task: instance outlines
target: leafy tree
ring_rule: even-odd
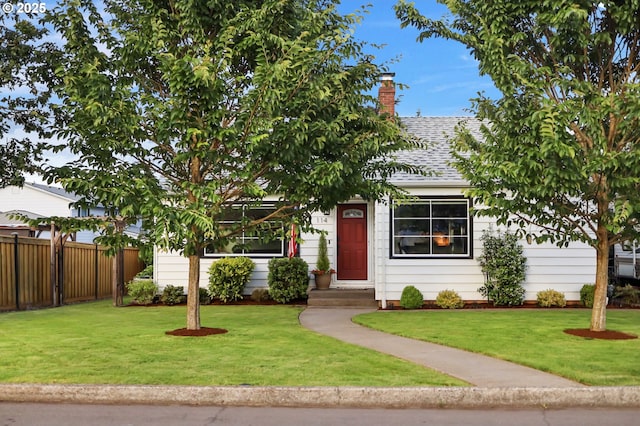
[[[52,83],[56,80],[52,70],[59,57],[59,52],[55,44],[47,39],[48,30],[38,22],[38,15],[23,15],[15,11],[9,14],[3,12],[0,16],[0,85],[2,91],[0,98],[0,173],[0,188],[12,185],[22,185],[24,181],[24,174],[38,172],[48,146],[45,141],[50,135],[48,128],[53,115],[50,105]],[[33,136],[37,136],[39,140],[32,140]]]
[[[81,203],[114,206],[111,214],[142,218],[151,224],[146,236],[161,249],[177,250],[189,259],[187,329],[200,329],[198,293],[200,257],[206,247],[223,247],[241,233],[267,239],[282,236],[285,228],[274,223],[294,220],[309,229],[310,210],[327,210],[356,194],[373,200],[398,191],[386,179],[397,170],[418,171],[392,160],[394,151],[415,146],[394,122],[376,113],[374,98],[366,93],[375,86],[383,69],[362,52],[363,44],[353,39],[350,30],[360,18],[356,15],[342,16],[335,11],[337,1],[329,0],[189,0],[106,0],[101,11],[89,0],[68,0],[53,9],[51,21],[64,37],[65,63],[55,71],[64,83],[57,91],[70,120],[59,133],[79,160],[49,171],[48,178],[60,180],[67,189],[83,196]],[[278,196],[275,208],[259,216],[244,215],[237,223],[224,222],[238,203],[257,205],[268,195]]]
[[[475,140],[463,131],[458,138],[460,153],[456,162],[464,176],[474,187],[468,192],[486,207],[477,213],[497,217],[502,224],[519,224],[521,236],[530,225],[535,225],[537,241],[549,240],[563,246],[572,241],[584,241],[595,248],[597,257],[596,290],[590,328],[595,331],[606,330],[606,300],[609,246],[636,237],[637,214],[640,210],[640,147],[639,141],[640,95],[639,75],[640,65],[640,4],[636,1],[479,1],[441,0],[449,9],[452,17],[441,20],[429,20],[403,0],[395,7],[403,26],[411,25],[422,31],[419,40],[434,36],[459,41],[469,48],[479,63],[480,72],[490,76],[503,96],[496,101],[480,95],[472,109],[486,124],[483,129],[484,142]]]

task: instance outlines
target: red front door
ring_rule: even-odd
[[[367,204],[338,205],[337,236],[337,280],[367,280],[368,267],[367,232]]]

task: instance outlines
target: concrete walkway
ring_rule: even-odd
[[[367,328],[353,323],[350,319],[356,315],[375,311],[375,309],[361,308],[330,308],[312,307],[304,310],[300,316],[300,322],[306,328],[337,339],[401,358],[463,380],[473,385],[489,388],[520,387],[551,388],[575,388],[584,386],[579,383],[524,366],[469,352],[440,345],[392,335]]]

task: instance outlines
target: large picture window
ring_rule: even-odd
[[[282,223],[278,220],[263,222],[258,229],[252,229],[250,232],[243,230],[224,247],[213,247],[213,245],[205,248],[204,255],[213,257],[232,256],[265,257],[280,257],[285,255],[285,244],[283,239],[279,238],[268,241],[263,241],[264,239],[259,237],[259,233],[271,233],[275,235],[282,227]],[[264,218],[274,211],[275,206],[266,204],[261,206],[238,205],[228,210],[227,214],[222,222],[222,226],[236,227],[249,220],[255,220]]]
[[[430,199],[422,198],[417,200],[394,202],[392,206],[391,222],[392,244],[391,256],[399,257],[469,257],[471,253],[471,222],[469,214],[469,200],[460,198],[456,199]]]

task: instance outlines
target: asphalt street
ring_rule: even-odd
[[[349,426],[354,425],[460,425],[579,426],[598,426],[612,424],[619,426],[634,426],[638,424],[640,409],[569,409],[547,410],[543,409],[513,410],[509,409],[481,410],[435,409],[353,409],[238,407],[142,406],[15,403],[0,403],[0,426],[171,426],[175,425],[186,426],[227,425],[234,426],[333,425]]]

